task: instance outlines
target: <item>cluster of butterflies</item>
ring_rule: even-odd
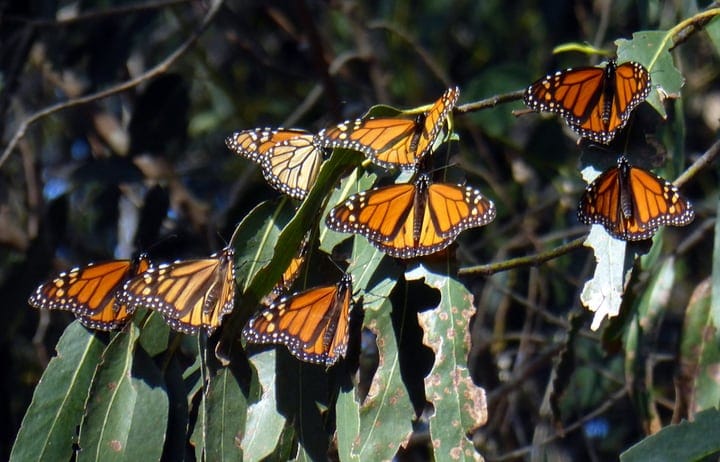
[[[430,175],[422,170],[423,160],[434,148],[459,97],[459,89],[455,87],[447,90],[428,110],[413,117],[368,117],[342,123],[314,134],[306,131],[264,128],[240,131],[227,138],[226,143],[230,150],[259,164],[268,183],[279,191],[299,200],[303,200],[315,182],[326,151],[333,148],[342,148],[361,152],[373,163],[385,169],[413,170],[417,173],[415,181],[376,188],[350,196],[341,204],[332,209],[326,219],[326,224],[331,230],[362,235],[376,247],[391,256],[406,259],[432,254],[449,246],[464,229],[486,225],[496,217],[495,205],[476,189],[467,186],[432,182]]]
[[[235,284],[234,248],[228,246],[220,252],[203,259],[180,260],[172,263],[153,266],[147,256],[143,254],[132,260],[113,260],[74,268],[58,275],[52,280],[39,286],[29,299],[29,304],[37,308],[70,311],[86,326],[98,330],[113,330],[123,326],[140,306],[152,309],[160,313],[174,330],[194,335],[202,327],[211,335],[220,324],[223,316],[231,312],[234,306]]]
[[[486,225],[496,217],[494,204],[473,187],[431,181],[430,173],[423,171],[423,160],[436,146],[460,94],[458,87],[448,89],[433,105],[415,116],[368,117],[342,123],[314,134],[303,130],[263,128],[236,132],[225,141],[232,151],[259,164],[270,186],[296,199],[303,200],[314,184],[327,150],[338,148],[360,151],[379,167],[415,171],[414,181],[375,188],[350,196],[331,210],[325,221],[331,230],[362,235],[378,249],[396,258],[413,258],[435,253],[448,247],[464,229]],[[230,246],[206,259],[186,260],[153,266],[146,257],[92,264],[66,272],[37,288],[28,303],[38,308],[72,311],[84,325],[94,329],[111,330],[122,326],[140,305],[159,312],[173,329],[193,334],[203,327],[210,335],[233,308],[235,291],[234,252]],[[306,241],[260,309],[248,322],[241,333],[247,342],[284,344],[300,360],[331,366],[346,353],[349,335],[349,320],[352,297],[352,277],[346,273],[338,283],[316,287],[286,296],[306,257]],[[581,136],[607,145],[626,124],[634,108],[645,100],[650,90],[650,75],[642,65],[630,61],[619,65],[612,60],[604,67],[587,67],[563,70],[532,83],[525,92],[525,102],[532,110],[559,113]],[[577,211],[581,223],[602,225],[615,238],[631,241],[651,238],[660,225],[686,225],[695,217],[692,207],[671,183],[642,168],[632,166],[623,154],[614,167],[602,173],[587,187]]]
[[[633,110],[648,97],[651,87],[650,73],[640,64],[635,62],[626,62],[618,65],[614,60],[610,60],[605,67],[585,67],[569,69],[549,75],[531,84],[525,91],[524,101],[531,110],[558,113],[581,137],[608,145],[618,132],[625,127]],[[603,172],[588,184],[579,204],[577,213],[579,221],[585,224],[601,224],[612,237],[627,241],[650,239],[661,225],[683,226],[693,221],[694,212],[691,204],[681,196],[673,184],[640,167],[630,165],[628,158],[623,154],[617,159],[617,165]]]
[[[79,267],[59,274],[52,280],[39,286],[29,299],[30,305],[42,309],[72,311],[82,324],[92,329],[107,331],[118,329],[128,322],[138,307],[151,309],[161,314],[172,329],[189,334],[195,334],[202,328],[210,335],[219,327],[224,316],[233,311],[235,296],[235,265],[233,248],[229,246],[208,258],[185,260],[153,266],[145,254],[131,260],[115,260]],[[349,334],[348,324],[352,293],[352,278],[346,273],[339,283],[317,287],[289,296],[282,296],[292,285],[299,273],[307,252],[307,240],[298,254],[294,257],[278,283],[263,301],[264,308],[251,319],[242,332],[248,341],[259,343],[282,343],[287,345],[293,354],[304,361],[330,366],[346,353]]]

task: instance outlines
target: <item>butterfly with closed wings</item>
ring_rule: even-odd
[[[556,72],[533,83],[525,90],[524,101],[531,110],[557,113],[563,117],[567,122],[580,136],[600,143],[609,144],[618,132],[626,125],[633,110],[648,97],[651,87],[650,74],[641,64],[634,62],[626,62],[618,65],[614,60],[610,60],[605,67],[579,67]]]
[[[259,164],[266,180],[273,188],[298,200],[303,200],[315,182],[318,172],[323,160],[323,150],[317,143],[315,135],[304,130],[294,129],[281,129],[262,128],[236,132],[232,135],[226,138],[226,145],[232,151]]]
[[[606,170],[587,186],[578,207],[578,220],[586,224],[602,224],[610,235],[625,241],[635,241],[651,238],[660,225],[685,226],[694,220],[694,213],[691,203],[681,196],[674,185],[646,170],[630,165],[624,154],[618,159],[617,166]]]
[[[431,151],[446,120],[454,108],[459,96],[459,87],[454,87],[447,90],[427,111],[413,118],[397,117],[370,117],[344,122],[336,126],[322,130],[316,137],[321,145],[328,148],[344,148],[362,152],[375,164],[388,169],[398,168],[406,170],[413,170],[421,159]]]
[[[83,325],[92,329],[108,331],[123,326],[133,313],[133,307],[129,307],[118,300],[125,282],[130,278],[144,272],[151,266],[146,254],[132,260],[115,260],[98,263],[92,263],[83,267],[77,267],[67,272],[61,273],[50,281],[40,285],[29,299],[28,303],[36,309],[63,310],[73,312]]]
[[[482,195],[479,190],[466,186],[443,183],[432,183],[428,174],[421,174],[414,183],[398,184],[376,188],[353,195],[332,209],[326,219],[327,227],[335,231],[363,235],[376,247],[391,256],[401,258],[413,258],[438,252],[450,245],[463,230],[488,224],[495,218],[496,210],[493,202]]]
[[[293,295],[282,297],[268,306],[263,308],[250,319],[241,333],[248,343],[268,343],[285,345],[293,355],[302,361],[324,365],[329,367],[346,354],[349,338],[350,307],[352,299],[352,277],[346,273],[337,284],[315,287]]]
[[[133,309],[139,305],[159,312],[173,329],[189,334],[195,334],[202,327],[211,335],[221,323],[223,317],[232,311],[234,306],[235,284],[234,249],[229,246],[205,259],[181,260],[151,268],[126,282],[120,300]]]
[[[269,293],[262,298],[260,303],[263,305],[269,305],[279,297],[287,292],[292,286],[300,274],[302,267],[305,262],[309,248],[309,239],[310,233],[308,233],[303,240],[297,253],[291,260],[289,264],[281,276],[280,279]]]

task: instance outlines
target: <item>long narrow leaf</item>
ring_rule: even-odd
[[[85,403],[95,369],[105,345],[98,337],[86,329],[77,321],[68,326],[57,344],[57,356],[51,360],[35,390],[32,401],[24,418],[9,459],[15,461],[44,460],[67,460],[71,458],[76,434],[76,429],[82,418]]]

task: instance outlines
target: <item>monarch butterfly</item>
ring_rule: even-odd
[[[202,326],[210,336],[220,324],[224,315],[233,311],[235,290],[234,249],[229,246],[220,252],[212,255],[208,259],[183,260],[150,268],[142,274],[134,277],[125,283],[121,301],[133,309],[139,305],[158,311],[173,329],[189,334],[195,334]]]
[[[304,130],[292,129],[279,129],[263,128],[237,132],[226,138],[226,144],[230,150],[259,164],[262,170],[264,177],[273,188],[296,199],[303,200],[316,180],[323,157],[323,149],[316,144],[315,135]]]
[[[618,159],[617,166],[604,172],[588,185],[581,199],[578,210],[579,221],[586,224],[602,224],[609,234],[619,239],[631,241],[651,238],[660,225],[685,226],[694,220],[694,212],[691,204],[679,195],[677,188],[669,182],[641,168],[631,166],[624,155]]]
[[[349,336],[349,317],[352,294],[352,277],[346,273],[337,284],[316,287],[290,296],[283,297],[261,310],[252,317],[241,333],[248,343],[269,343],[285,345],[293,355],[305,362],[324,364],[329,367],[346,354]]]
[[[596,67],[583,67],[564,70],[547,76],[531,84],[525,92],[524,103],[533,110],[559,113],[580,136],[609,145],[617,132],[625,126],[633,109],[646,99],[650,91],[651,82],[649,73],[641,64],[634,62],[626,62],[618,65],[611,59],[604,68]]]
[[[398,168],[412,170],[423,157],[431,151],[446,119],[455,106],[459,96],[459,87],[454,87],[447,90],[433,105],[428,111],[412,119],[399,117],[389,118],[369,118],[346,121],[334,127],[322,130],[318,135],[319,143],[328,148],[345,148],[359,151],[366,155],[376,164],[385,168]]]
[[[431,182],[428,174],[421,174],[414,183],[392,185],[361,192],[349,197],[341,204],[332,209],[326,219],[327,226],[334,231],[362,234],[375,246],[389,255],[401,258],[412,258],[437,252],[451,244],[462,230],[486,225],[495,218],[496,212],[494,204],[477,190],[466,186]]]
[[[93,329],[109,331],[124,325],[134,310],[117,300],[123,285],[130,277],[143,273],[151,265],[145,254],[134,260],[115,260],[99,263],[91,263],[83,267],[77,267],[67,272],[60,273],[54,279],[39,286],[28,301],[31,306],[41,309],[64,310],[74,313],[83,325]]]
[[[261,301],[261,305],[269,305],[279,296],[289,290],[299,275],[306,258],[309,242],[309,233],[305,237],[296,256],[293,257],[290,263],[281,276],[281,277],[270,293],[265,296]]]

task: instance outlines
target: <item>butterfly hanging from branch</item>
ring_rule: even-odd
[[[650,73],[640,64],[635,62],[626,62],[618,65],[614,60],[610,60],[605,67],[579,67],[556,72],[534,82],[525,91],[524,102],[531,110],[557,113],[566,120],[570,127],[582,137],[604,144],[609,144],[615,136],[627,123],[633,110],[648,97],[651,87]]]
[[[432,254],[449,246],[463,230],[488,224],[495,218],[496,212],[494,204],[473,187],[443,183],[432,183],[428,174],[421,174],[414,183],[397,184],[376,188],[353,195],[332,209],[326,218],[328,228],[339,232],[360,234],[365,237],[376,247],[391,256],[406,259]]]
[[[627,241],[634,241],[652,238],[660,225],[685,226],[694,220],[694,211],[690,202],[680,195],[676,187],[671,183],[644,169],[630,165],[625,155],[619,157],[617,165],[603,172],[587,186],[578,206],[578,220],[586,224],[601,224],[611,236]]]
[[[346,273],[337,284],[318,286],[290,296],[285,296],[264,307],[249,320],[242,332],[243,338],[250,343],[265,343],[285,345],[293,355],[302,361],[324,365],[330,367],[346,354],[349,338],[350,309],[352,300],[352,276]]]
[[[396,169],[413,170],[422,159],[432,151],[445,123],[459,99],[459,87],[451,87],[427,110],[417,115],[400,115],[396,117],[367,117],[345,122],[323,130],[317,134],[318,143],[327,148],[344,148],[362,152],[375,164],[387,169]]]

